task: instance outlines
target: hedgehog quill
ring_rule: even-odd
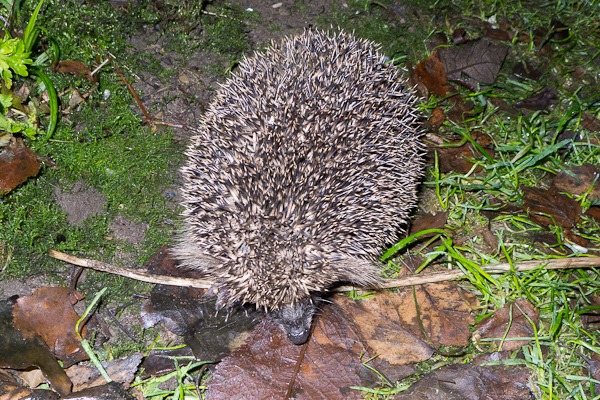
[[[220,87],[194,133],[186,153],[188,162],[182,167],[184,229],[174,250],[183,267],[200,271],[213,281],[218,292],[217,306],[231,308],[238,304],[251,303],[266,310],[294,344],[303,344],[308,338],[314,313],[323,294],[338,283],[375,286],[381,281],[379,257],[383,250],[397,240],[416,202],[416,193],[424,163],[416,97],[398,70],[387,62],[377,45],[344,32],[334,34],[308,29],[302,34],[273,43],[264,51],[243,59],[235,73]]]

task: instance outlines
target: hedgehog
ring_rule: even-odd
[[[182,267],[199,271],[214,283],[218,308],[230,309],[241,304],[252,304],[265,309],[293,343],[302,344],[308,339],[314,314],[324,294],[341,282],[376,288],[382,280],[379,255],[403,233],[410,213],[416,202],[416,194],[424,163],[417,97],[399,71],[381,52],[379,45],[343,31],[333,33],[312,29],[270,44],[265,50],[242,59],[236,70],[219,88],[193,132],[181,172],[183,177],[182,199],[184,227],[173,250]]]

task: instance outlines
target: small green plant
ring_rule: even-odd
[[[53,85],[47,74],[42,69],[49,59],[48,55],[44,51],[34,61],[31,57],[33,49],[43,28],[35,25],[44,0],[40,0],[33,12],[21,37],[13,37],[10,33],[9,24],[19,9],[20,1],[9,2],[5,0],[1,2],[6,9],[6,23],[4,31],[4,36],[0,41],[0,75],[1,79],[0,102],[0,146],[7,143],[14,134],[19,133],[30,139],[34,139],[39,135],[38,106],[32,99],[28,104],[22,104],[28,96],[22,96],[12,91],[16,76],[26,77],[33,76],[39,80],[48,94],[50,112],[50,116],[46,131],[45,138],[49,138],[55,130],[58,117],[58,97]]]

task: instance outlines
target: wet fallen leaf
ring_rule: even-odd
[[[9,192],[19,185],[25,182],[29,177],[36,176],[39,171],[40,167],[35,154],[25,145],[21,139],[14,140],[0,152],[0,195],[5,194]]]
[[[587,297],[587,301],[581,305],[581,310],[582,314],[580,314],[581,321],[584,327],[589,330],[600,330],[600,295],[593,295]]]
[[[600,222],[600,206],[591,206],[585,213],[585,215],[592,218],[598,222]]]
[[[446,116],[444,112],[441,107],[436,107],[432,112],[430,117],[426,124],[428,129],[432,131],[436,131],[441,127],[443,123],[446,118]]]
[[[0,367],[21,370],[28,369],[34,366],[40,368],[55,390],[64,395],[70,392],[72,384],[68,377],[59,364],[46,344],[37,336],[25,336],[13,325],[13,309],[14,301],[8,300],[6,301],[0,301]]]
[[[512,74],[531,80],[536,81],[540,79],[543,74],[535,65],[530,62],[526,61],[522,61],[517,63],[516,63],[512,70]]]
[[[413,317],[415,313],[411,295],[407,290],[403,293],[394,293],[382,292],[372,297],[354,301],[344,297],[340,297],[336,300],[340,305],[348,319],[354,321],[360,339],[370,349],[372,354],[378,354],[379,358],[393,365],[404,365],[419,362],[429,359],[434,354],[434,348],[427,344],[415,321],[406,321],[401,314],[406,311]],[[411,297],[406,305],[401,303]]]
[[[439,147],[435,149],[438,155],[439,170],[444,173],[451,172],[466,173],[470,171],[473,166],[475,160],[484,156],[471,142],[467,142],[458,147]],[[492,141],[487,135],[473,131],[472,136],[475,141],[489,156],[493,158],[495,154]],[[476,171],[482,170],[479,166]]]
[[[141,353],[135,353],[125,358],[123,358],[102,363],[107,373],[113,381],[118,383],[125,388],[129,388],[141,363],[143,356]],[[73,382],[73,392],[76,392],[93,387],[105,385],[106,381],[95,366],[89,365],[74,365],[66,370],[67,374]]]
[[[531,373],[527,368],[514,366],[493,366],[459,365],[451,365],[436,370],[426,375],[406,391],[396,396],[395,400],[432,400],[436,399],[453,400],[487,400],[491,399],[500,400],[528,399],[533,398],[529,386],[529,380]]]
[[[152,291],[149,300],[144,303],[142,313],[142,320],[145,327],[150,327],[161,320],[171,332],[183,337],[186,344],[191,348],[193,353],[198,359],[218,361],[230,352],[232,343],[245,336],[264,315],[253,307],[217,312],[214,297],[207,296],[205,290],[182,287],[156,285]],[[193,271],[188,271],[178,268],[166,248],[162,248],[154,254],[146,266],[147,270],[152,273],[173,276],[200,277]]]
[[[436,345],[453,346],[467,346],[471,334],[469,326],[475,322],[472,312],[478,303],[474,295],[460,289],[455,282],[438,283],[422,285],[415,288],[415,294],[418,311],[414,304],[412,291],[405,289],[402,309],[398,309],[401,320],[406,324],[411,324],[413,332],[426,333],[427,339]]]
[[[492,342],[497,346],[501,344],[500,348],[495,350],[515,350],[531,342],[528,338],[534,335],[534,329],[530,321],[537,325],[539,318],[539,311],[528,301],[524,299],[519,299],[514,303],[506,304],[502,309],[498,310],[490,317],[480,322],[476,331],[473,336],[478,341],[482,339],[497,339]],[[522,340],[513,340],[519,338],[527,338]]]
[[[175,358],[180,357],[194,357],[189,346],[186,346],[181,348],[155,349],[151,350],[149,354],[144,357],[140,368],[141,374],[141,378],[144,379],[154,376],[160,376],[165,375],[175,370]]]
[[[439,97],[443,97],[450,91],[450,87],[447,82],[446,73],[442,64],[436,52],[433,52],[429,58],[420,62],[411,72],[411,81],[419,90],[424,97],[428,97],[430,94],[434,94]]]
[[[547,110],[551,106],[557,102],[557,94],[556,89],[552,88],[545,88],[540,91],[521,101],[515,103],[513,107],[520,108],[525,108],[531,110]]]
[[[116,382],[110,382],[102,385],[86,389],[63,397],[62,400],[91,400],[89,399],[98,400],[134,400],[134,397],[127,393],[127,392],[121,385]]]
[[[593,379],[598,380],[600,380],[600,355],[594,352],[590,354],[590,358],[587,362],[588,366],[588,368]]]
[[[553,180],[552,185],[558,191],[564,192],[575,195],[583,195],[584,193],[588,193],[587,198],[592,201],[600,203],[600,166],[589,164],[585,164],[581,166],[573,166],[558,173]]]
[[[452,41],[454,45],[462,44],[468,42],[469,38],[467,33],[465,29],[463,28],[458,28],[453,31],[452,36]]]
[[[469,100],[465,100],[459,97],[455,97],[453,102],[453,106],[447,113],[447,118],[451,121],[462,124],[466,119],[473,115],[474,107],[473,103]]]
[[[55,392],[47,390],[35,389],[31,389],[24,387],[18,383],[14,377],[6,371],[0,369],[0,400],[30,399],[34,400],[59,400],[60,396]]]
[[[514,36],[514,33],[503,29],[493,28],[489,23],[485,23],[483,28],[483,32],[484,36],[490,39],[511,42]]]
[[[573,228],[577,222],[582,211],[581,207],[578,202],[552,189],[544,189],[532,187],[522,187],[524,193],[523,202],[523,209],[529,213],[529,218],[534,222],[545,227],[554,224],[566,228]]]
[[[363,397],[360,392],[350,389],[350,386],[361,385],[365,376],[370,381],[376,380],[376,375],[361,364],[360,354],[365,360],[368,358],[367,351],[358,338],[356,328],[336,306],[328,306],[323,309],[323,314],[317,318],[314,331],[308,342],[305,354],[297,374],[294,372],[303,347],[291,343],[278,327],[266,319],[260,323],[252,333],[252,337],[219,364],[214,371],[206,397],[212,399],[259,399],[284,398],[291,383],[294,382],[291,394],[294,399],[359,399]]]
[[[21,331],[24,336],[29,338],[40,337],[50,348],[56,357],[68,366],[80,361],[88,359],[75,332],[75,325],[79,318],[72,306],[83,297],[82,295],[64,287],[41,287],[35,291],[33,295],[18,298],[13,310],[14,322],[15,327]]]
[[[58,62],[54,70],[59,73],[66,73],[81,77],[87,80],[92,83],[97,82],[97,75],[92,75],[90,69],[87,65],[82,62],[75,60],[63,60]]]
[[[591,113],[587,111],[586,111],[582,113],[581,125],[586,129],[592,132],[600,132],[600,120],[596,116]]]
[[[479,39],[460,46],[441,48],[436,51],[439,53],[439,59],[443,65],[448,80],[456,82],[465,86],[472,90],[476,89],[477,84],[491,84],[495,82],[498,73],[503,63],[508,51],[506,46],[495,44],[486,39]]]
[[[411,223],[410,228],[409,234],[413,234],[426,229],[443,229],[445,226],[448,218],[449,212],[439,212],[435,214],[429,213],[418,213],[415,217]]]

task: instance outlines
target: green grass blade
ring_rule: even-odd
[[[44,139],[46,140],[50,138],[54,132],[56,128],[58,120],[59,111],[58,98],[56,90],[52,82],[47,74],[43,71],[38,68],[31,68],[30,73],[38,77],[44,84],[48,93],[50,113],[48,126]]]
[[[447,232],[441,229],[427,229],[415,233],[406,237],[394,245],[383,254],[380,259],[383,262],[387,260],[400,250],[404,248],[409,244],[421,237],[431,234],[447,235]]]
[[[39,29],[36,25],[38,15],[43,4],[44,0],[40,0],[40,1],[33,12],[29,20],[26,28],[23,35],[23,39],[25,46],[25,51],[30,53],[39,33]]]

